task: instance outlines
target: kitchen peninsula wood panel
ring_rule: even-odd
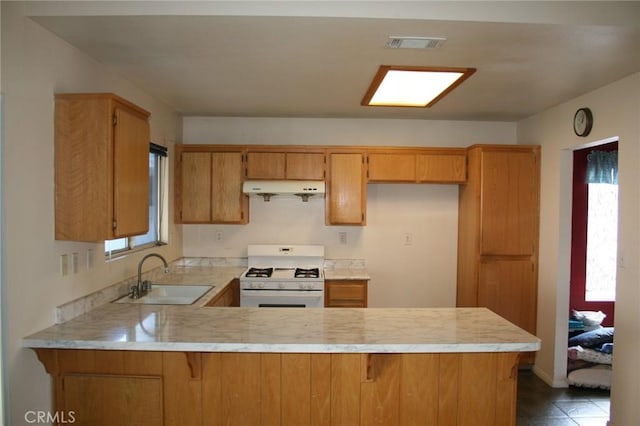
[[[457,307],[481,306],[488,307],[534,335],[536,330],[537,300],[540,169],[539,161],[540,146],[479,145],[470,148],[468,154],[469,177],[466,184],[460,187],[459,202]],[[523,356],[523,363],[533,363],[533,353]]]
[[[117,358],[123,352],[141,371],[116,369],[104,364],[86,366],[83,360],[102,355],[99,350],[37,349],[37,353],[54,382],[54,410],[61,412],[74,411],[79,424],[103,425],[122,424],[159,424],[184,426],[205,424],[280,425],[398,425],[423,424],[438,425],[461,424],[473,426],[515,425],[516,391],[518,352],[482,353],[416,353],[412,354],[322,353],[243,353],[112,351]],[[162,359],[158,368],[151,371],[143,366],[147,357]],[[78,351],[87,353],[79,357]]]
[[[55,238],[59,240],[90,241],[101,241],[146,233],[148,229],[149,153],[149,112],[114,94],[102,93],[98,94],[56,94],[55,102]]]

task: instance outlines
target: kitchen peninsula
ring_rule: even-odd
[[[35,350],[54,382],[54,410],[74,413],[76,424],[188,425],[192,424],[277,425],[301,425],[414,424],[515,425],[517,370],[519,353],[539,350],[540,340],[485,308],[372,308],[282,309],[106,304],[74,319],[26,337],[23,345]]]

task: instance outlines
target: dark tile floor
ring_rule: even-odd
[[[518,380],[517,419],[517,426],[606,426],[609,418],[609,391],[597,389],[573,388],[552,388],[540,379],[530,370],[520,370]]]

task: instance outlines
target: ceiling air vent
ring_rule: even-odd
[[[402,48],[407,49],[435,49],[441,47],[447,39],[443,37],[412,37],[390,36],[388,39],[386,48],[398,49]]]

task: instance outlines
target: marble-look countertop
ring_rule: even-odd
[[[540,348],[540,340],[485,308],[297,308],[277,309],[255,308],[213,308],[207,307],[116,304],[106,304],[67,322],[53,326],[24,338],[23,346],[33,348],[179,351],[210,352],[293,352],[316,353],[432,353],[455,352],[505,352],[534,351]]]
[[[366,269],[362,268],[341,268],[337,269],[325,269],[324,271],[325,279],[328,280],[368,280],[367,281],[371,279]]]

